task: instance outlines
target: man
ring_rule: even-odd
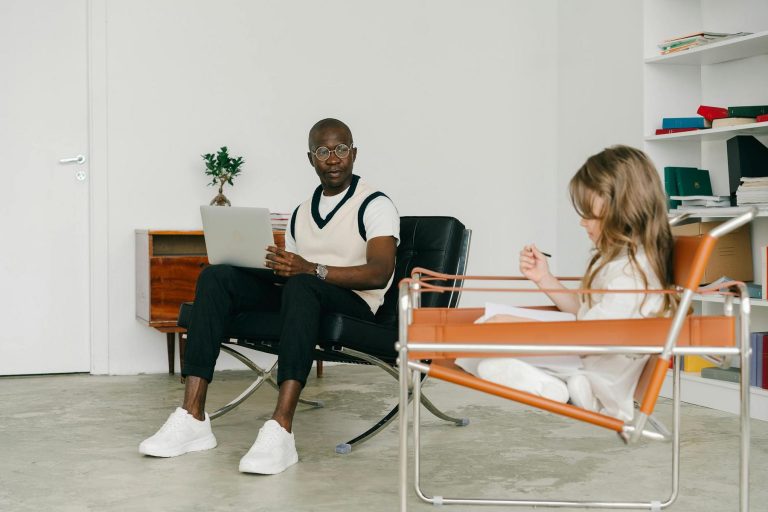
[[[322,119],[310,129],[308,157],[321,182],[313,196],[294,210],[286,237],[285,250],[269,246],[265,264],[277,275],[286,278],[284,286],[276,285],[261,272],[227,265],[215,265],[205,268],[198,280],[184,363],[186,381],[183,405],[174,411],[157,433],[140,444],[139,452],[146,455],[168,457],[214,448],[218,442],[212,432],[208,415],[204,411],[206,394],[229,320],[243,310],[280,311],[282,324],[278,362],[279,395],[273,415],[260,430],[252,447],[240,461],[239,470],[247,473],[277,474],[298,461],[292,429],[292,422],[299,396],[311,368],[321,314],[330,311],[372,320],[392,280],[399,234],[399,214],[388,197],[370,187],[352,172],[357,152],[349,126],[336,119]]]

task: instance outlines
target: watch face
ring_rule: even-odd
[[[316,276],[322,280],[325,280],[328,272],[326,265],[318,264],[316,267]]]

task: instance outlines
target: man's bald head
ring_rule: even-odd
[[[314,144],[317,139],[317,136],[330,129],[341,131],[347,136],[350,146],[353,141],[351,130],[345,123],[337,119],[331,118],[327,118],[319,121],[310,129],[308,139],[308,144],[311,151],[315,149]]]

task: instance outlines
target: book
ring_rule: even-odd
[[[756,106],[734,106],[728,107],[728,117],[732,117],[753,118],[762,115],[768,114],[768,105],[758,105]]]
[[[726,140],[728,166],[729,184],[731,194],[735,197],[735,195],[741,187],[741,183],[746,179],[768,177],[768,148],[761,142],[753,136],[749,135],[739,135]]]
[[[761,380],[760,386],[764,389],[768,389],[768,334],[763,336],[763,351],[762,355],[763,369],[762,382]]]
[[[762,387],[763,375],[764,344],[765,332],[754,332],[750,334],[750,345],[751,349],[750,360],[750,386]]]
[[[575,314],[558,311],[546,310],[518,307],[494,303],[485,303],[485,313],[473,323],[475,324],[486,323],[520,322],[541,321],[553,322],[556,321],[572,321],[576,319]]]
[[[752,124],[756,122],[756,118],[752,117],[727,117],[729,118],[715,119],[712,123],[712,128],[718,128],[732,126],[744,125],[748,124]]]
[[[671,196],[679,194],[677,183],[677,174],[679,167],[673,167],[669,166],[664,168],[664,183],[665,189],[668,199],[668,208],[671,209],[677,208],[681,203],[680,201],[672,200]],[[687,169],[697,169],[695,168],[684,168]]]
[[[676,174],[678,193],[681,196],[691,196],[695,195],[712,196],[712,190],[709,172],[706,170],[691,168],[684,168],[680,167]]]
[[[763,114],[765,115],[760,115],[756,117],[756,122],[768,122],[768,114]]]
[[[714,366],[714,367],[703,368],[701,371],[701,377],[711,379],[737,383],[740,381],[741,373],[739,368],[733,368],[733,367],[725,369]]]
[[[662,129],[683,128],[707,128],[711,127],[711,123],[702,117],[670,117],[662,119]]]
[[[661,135],[665,134],[685,132],[692,131],[696,131],[700,129],[701,128],[671,128],[665,129],[661,128],[663,129],[656,129],[655,131],[655,135]]]
[[[728,117],[728,108],[700,105],[696,112],[710,122],[716,119],[724,118]]]
[[[700,32],[675,38],[664,40],[656,45],[661,51],[662,55],[681,51],[734,37],[748,35],[748,33],[743,32],[730,34],[728,33]]]
[[[703,369],[713,367],[717,365],[708,361],[702,357],[698,356],[683,356],[683,371],[690,373],[694,373],[699,374]]]
[[[730,196],[717,196],[696,195],[692,196],[670,196],[671,200],[681,201],[681,207],[728,207],[731,205]]]

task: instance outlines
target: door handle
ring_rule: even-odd
[[[71,164],[75,163],[77,164],[81,164],[85,163],[86,160],[85,156],[81,155],[77,155],[76,157],[60,159],[59,162],[61,164]]]

